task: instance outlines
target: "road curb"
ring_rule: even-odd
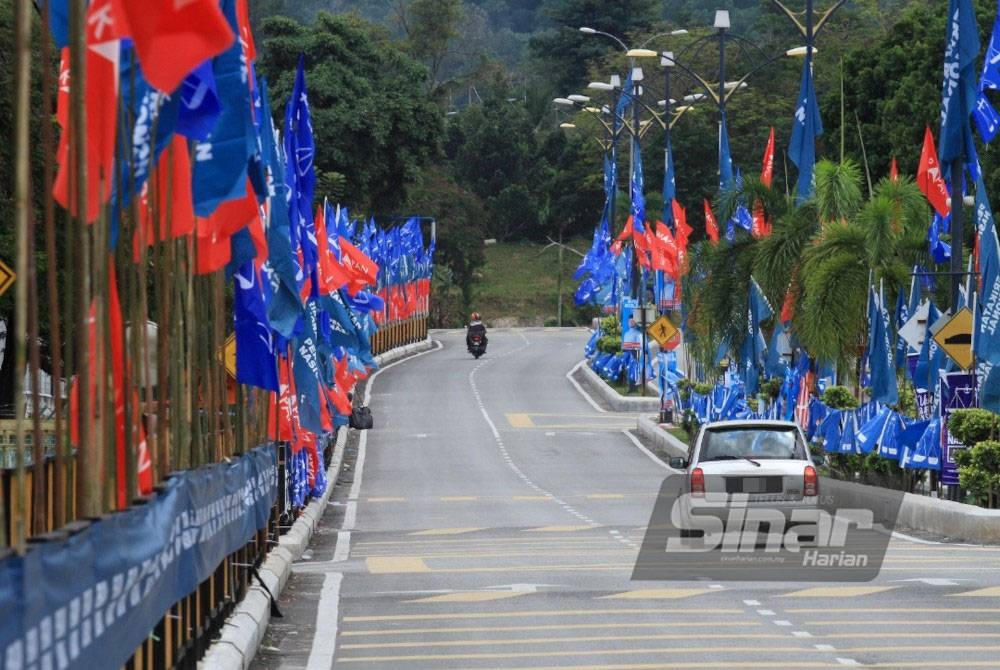
[[[262,641],[270,619],[270,599],[262,586],[255,582],[223,625],[219,639],[214,641],[197,665],[201,670],[244,670],[248,668]],[[327,473],[328,486],[323,495],[309,503],[287,533],[279,538],[278,546],[271,550],[259,570],[260,578],[276,599],[287,583],[293,562],[298,560],[309,545],[313,533],[326,508],[340,470],[348,434],[348,430],[338,430],[334,452]],[[434,348],[433,340],[428,339],[392,350],[375,358],[379,367],[416,353]]]
[[[613,411],[620,412],[658,412],[660,408],[660,401],[658,397],[627,397],[621,395],[607,384],[599,375],[592,370],[585,360],[583,365],[578,368],[587,387],[598,396],[601,401]]]
[[[673,457],[687,458],[688,454],[688,445],[676,437],[660,427],[658,423],[646,416],[640,416],[637,421],[637,431],[639,435],[653,444],[661,450]]]

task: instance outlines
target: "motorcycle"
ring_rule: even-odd
[[[470,338],[468,350],[471,352],[476,360],[486,352],[486,340],[484,335],[478,334],[472,334]]]

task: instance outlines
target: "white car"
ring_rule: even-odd
[[[688,460],[677,458],[671,460],[671,467],[686,471],[687,476],[671,516],[672,524],[681,531],[681,537],[704,537],[706,542],[716,546],[723,542],[743,544],[748,537],[781,532],[777,541],[782,541],[788,528],[816,520],[819,497],[819,477],[801,430],[794,422],[762,420],[713,422],[702,426]]]

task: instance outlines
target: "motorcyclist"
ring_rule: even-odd
[[[482,340],[482,345],[485,347],[487,343],[486,328],[480,319],[480,314],[477,312],[472,312],[470,322],[467,331],[466,339],[467,347],[471,352],[472,342],[472,338],[475,334],[481,336]]]

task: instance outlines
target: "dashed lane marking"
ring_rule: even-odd
[[[434,528],[408,533],[409,536],[444,536],[465,534],[485,530],[481,527],[460,527],[456,528]]]
[[[843,598],[856,597],[878,593],[894,589],[895,587],[871,586],[828,586],[826,587],[818,587],[801,590],[783,594],[779,597]]]
[[[597,500],[603,500],[622,499],[625,497],[623,494],[611,493],[599,493],[595,494],[588,494],[584,496],[586,499]]]
[[[438,499],[442,502],[474,502],[478,500],[478,496],[442,496]]]
[[[587,524],[585,525],[556,525],[525,529],[521,532],[555,533],[577,532],[578,531],[589,530],[600,527],[598,524]]]
[[[528,591],[480,591],[458,592],[433,596],[406,601],[410,603],[475,603],[493,601],[516,597],[528,594]]]
[[[723,640],[742,639],[773,640],[786,638],[780,634],[746,634],[737,632],[708,634],[702,633],[670,633],[658,634],[607,636],[590,636],[582,637],[576,636],[541,638],[521,638],[454,640],[424,641],[380,643],[350,643],[341,645],[340,650],[363,649],[389,649],[424,648],[502,646],[522,646],[538,644],[558,644],[588,642],[627,642],[708,639]]]
[[[555,501],[554,497],[546,495],[520,495],[518,496],[513,496],[512,500],[516,501],[525,502],[532,502]]]
[[[674,588],[672,589],[646,589],[634,590],[600,597],[599,599],[617,599],[640,600],[673,599],[685,598],[699,595],[710,592],[710,589],[688,588]]]
[[[403,556],[401,557],[370,557],[366,559],[366,565],[369,572],[373,574],[392,574],[415,573],[424,573],[431,572],[431,570],[420,557]]]
[[[371,497],[365,499],[366,502],[371,503],[395,503],[406,502],[406,498],[402,497]]]

